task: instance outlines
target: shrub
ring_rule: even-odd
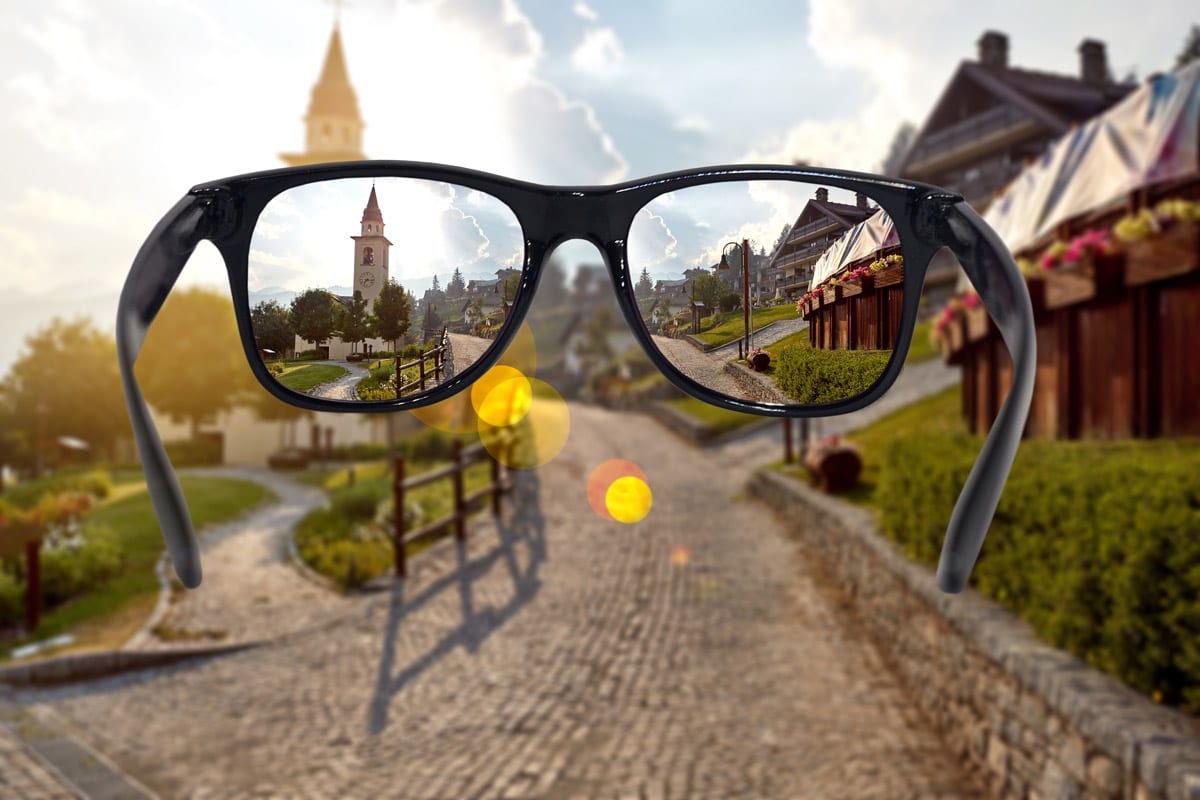
[[[728,313],[740,305],[742,298],[740,294],[733,291],[722,294],[719,300],[719,307],[722,312]]]
[[[296,359],[301,360],[328,360],[328,348],[320,348],[318,349],[311,349],[302,351],[296,354]]]
[[[392,561],[392,551],[389,543],[372,540],[366,541],[339,540],[330,542],[313,542],[300,549],[301,556],[314,570],[331,579],[342,589],[358,588],[387,571]]]
[[[85,471],[75,470],[64,470],[48,477],[23,482],[7,488],[3,494],[4,500],[20,508],[28,508],[38,503],[45,494],[67,491],[77,491],[89,494],[99,499],[107,497],[111,493],[112,483],[109,473],[103,469],[90,469]]]
[[[121,563],[121,550],[116,537],[109,528],[101,526],[92,526],[84,534],[61,544],[55,544],[52,539],[47,539],[41,551],[40,560],[42,595],[46,607],[56,605],[93,588],[117,573]]]
[[[781,352],[775,371],[775,378],[781,389],[800,403],[815,404],[845,400],[863,393],[876,383],[890,360],[893,351],[862,351],[830,350],[802,347],[787,347]]]
[[[1040,636],[1151,695],[1195,713],[1200,712],[1200,538],[1193,533],[1200,529],[1200,447],[1186,441],[1106,443],[1035,441],[1023,442],[972,580],[980,590],[1027,619]],[[885,447],[876,497],[884,529],[918,560],[935,565],[953,504],[983,442],[964,435],[921,432],[900,435]]]

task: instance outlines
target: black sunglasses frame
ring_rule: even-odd
[[[941,589],[960,592],[978,555],[1023,430],[1031,399],[1035,363],[1032,307],[1023,277],[998,237],[958,195],[933,186],[862,173],[795,166],[724,166],[676,172],[609,186],[544,186],[453,166],[403,161],[365,161],[271,170],[196,185],[158,224],[136,257],[121,296],[117,327],[118,349],[127,401],[148,483],[176,571],[187,587],[200,583],[199,553],[183,498],[132,372],[146,331],[198,242],[210,239],[225,260],[242,343],[249,364],[262,386],[282,401],[317,412],[396,412],[433,404],[466,389],[501,357],[529,310],[547,256],[566,239],[583,238],[601,251],[627,322],[652,362],[676,387],[712,405],[735,411],[778,417],[820,417],[849,413],[872,403],[888,390],[903,366],[915,325],[928,264],[945,247],[958,258],[1009,348],[1014,364],[1013,386],[954,510],[937,576]],[[892,356],[879,380],[867,392],[842,401],[804,406],[761,403],[722,395],[684,375],[656,348],[637,308],[627,254],[627,237],[636,213],[659,195],[693,186],[751,180],[804,181],[864,193],[882,207],[896,226],[905,263],[903,311]],[[250,242],[261,211],[279,193],[298,186],[337,179],[395,177],[446,182],[486,193],[510,207],[521,227],[526,249],[513,312],[491,348],[474,364],[423,395],[394,400],[345,403],[291,392],[274,380],[259,355],[251,326],[247,279]]]

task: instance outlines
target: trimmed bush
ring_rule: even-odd
[[[1200,445],[1183,440],[1111,443],[1024,441],[972,578],[977,588],[1027,619],[1042,637],[1162,701],[1200,714],[1200,535]],[[935,565],[953,504],[983,443],[976,437],[922,431],[898,435],[885,449],[875,501],[884,529],[919,561]]]
[[[864,351],[828,350],[805,347],[789,347],[783,349],[775,368],[775,379],[780,388],[791,397],[803,404],[819,404],[849,399],[865,392],[879,380],[891,357],[892,351]]]
[[[57,605],[100,584],[116,573],[121,563],[121,551],[115,535],[107,527],[93,527],[88,529],[86,537],[55,547],[49,541],[42,549],[40,557],[42,597],[47,606]]]

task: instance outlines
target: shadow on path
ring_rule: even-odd
[[[406,579],[398,579],[392,588],[375,692],[370,705],[368,728],[373,735],[386,730],[391,700],[407,685],[459,646],[474,655],[484,640],[517,614],[536,594],[540,586],[539,567],[547,557],[541,501],[540,479],[533,469],[512,472],[511,518],[505,522],[503,517],[497,519],[499,543],[480,557],[470,559],[465,541],[456,541],[457,569],[440,578],[417,595],[406,600]],[[396,671],[396,646],[400,625],[406,617],[454,586],[458,591],[461,613],[460,623],[430,649]],[[502,562],[512,584],[512,596],[502,607],[475,608],[474,584],[488,576],[494,566]],[[521,550],[527,555],[522,565]]]

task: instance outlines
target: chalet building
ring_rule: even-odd
[[[1041,155],[1049,145],[1077,124],[1104,112],[1138,87],[1134,84],[1117,84],[1112,79],[1104,43],[1086,38],[1078,47],[1080,63],[1078,75],[1063,75],[1012,67],[1009,62],[1009,39],[1003,32],[986,31],[978,41],[977,61],[962,61],[893,172],[899,176],[940,186],[958,192],[983,214],[997,192],[1009,184],[1029,161]],[[947,300],[960,276],[955,261],[945,260],[940,268],[932,266],[926,278],[927,307],[934,308]]]
[[[978,41],[978,59],[960,64],[902,158],[896,172],[899,176],[938,185],[961,193],[979,212],[985,211],[994,194],[1018,175],[1027,160],[1041,155],[1049,143],[1066,133],[1072,126],[1104,112],[1136,88],[1136,84],[1118,84],[1112,80],[1104,43],[1086,38],[1078,47],[1080,66],[1078,75],[1062,75],[1013,67],[1009,63],[1009,39],[1003,32],[987,31]]]
[[[813,267],[822,254],[851,228],[875,212],[862,193],[856,194],[856,204],[852,205],[830,201],[828,189],[820,187],[795,220],[789,232],[771,256],[764,270],[757,297],[763,299],[790,297],[808,292],[813,275]]]

